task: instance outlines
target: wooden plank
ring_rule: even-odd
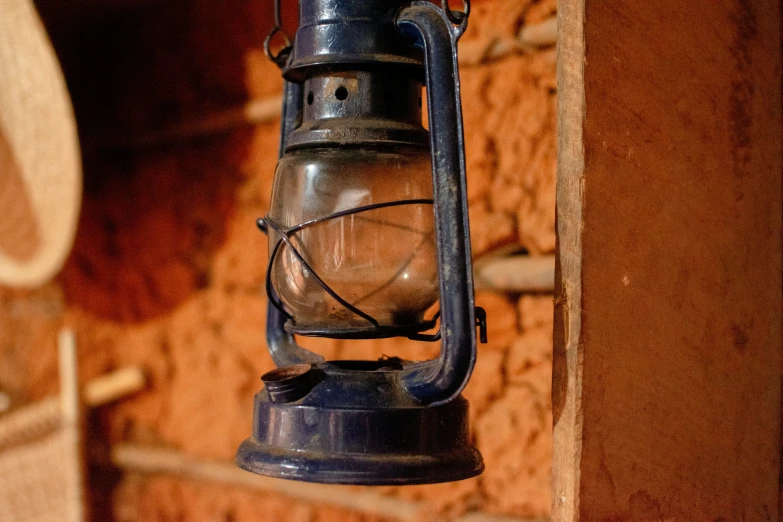
[[[582,246],[581,237],[582,204],[581,187],[585,165],[583,145],[584,91],[584,7],[580,1],[558,1],[557,71],[558,99],[558,141],[556,219],[557,236],[556,251],[552,400],[553,414],[553,521],[578,520],[578,513],[582,423],[581,408],[582,367],[579,347],[581,324],[581,253]]]
[[[774,0],[706,0],[660,2],[559,0],[559,64],[558,260],[553,391],[554,422],[554,521],[601,520],[777,520],[780,428],[781,296],[781,131],[780,8]]]

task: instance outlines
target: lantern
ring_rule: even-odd
[[[269,214],[258,223],[269,239],[267,342],[277,368],[261,377],[265,387],[255,398],[253,433],[238,449],[237,464],[244,469],[264,475],[317,482],[363,484],[409,484],[451,481],[475,476],[483,470],[482,457],[469,441],[467,401],[460,395],[474,367],[477,326],[485,343],[485,315],[474,305],[456,45],[467,24],[469,4],[459,13],[426,1],[378,0],[300,0],[300,24],[292,44],[273,57],[286,78],[281,132],[281,154],[276,171]],[[349,339],[401,336],[424,342],[442,341],[439,358],[411,363],[392,356],[376,361],[328,361],[296,344],[294,334]],[[422,125],[422,87],[426,87],[429,132]],[[275,6],[277,26],[265,44],[281,29],[279,7]],[[439,300],[440,312],[428,312]]]

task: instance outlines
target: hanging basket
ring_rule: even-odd
[[[3,0],[0,4],[0,126],[0,286],[34,287],[45,283],[60,270],[72,246],[80,207],[82,179],[80,155],[75,120],[63,75],[51,44],[31,0]]]

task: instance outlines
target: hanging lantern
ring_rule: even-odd
[[[408,484],[453,481],[475,476],[483,470],[482,457],[469,441],[467,401],[460,395],[471,374],[476,354],[476,326],[485,342],[485,313],[474,305],[456,45],[467,24],[469,4],[460,13],[426,1],[376,0],[300,0],[300,24],[293,42],[274,57],[269,50],[271,37],[282,30],[278,3],[275,7],[276,26],[266,43],[268,53],[282,68],[285,84],[280,157],[276,171],[270,213],[258,223],[269,239],[267,342],[277,368],[261,377],[265,387],[255,398],[253,433],[238,449],[237,465],[258,474],[315,482],[363,484]],[[355,339],[401,336],[424,342],[442,341],[439,358],[422,362],[407,362],[393,356],[376,361],[329,361],[296,345],[294,335]],[[422,125],[422,87],[426,87],[429,132]],[[427,313],[439,301],[440,311]]]

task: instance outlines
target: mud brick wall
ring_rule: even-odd
[[[260,46],[272,16],[268,6],[252,1],[210,2],[200,0],[149,6],[81,22],[78,32],[52,31],[70,83],[85,148],[85,195],[76,246],[59,278],[35,292],[0,289],[0,385],[18,405],[57,391],[55,336],[61,325],[73,326],[79,339],[80,377],[85,380],[126,365],[142,365],[151,380],[147,391],[90,415],[92,509],[100,519],[159,521],[182,520],[366,521],[378,518],[329,506],[297,502],[282,496],[171,476],[123,473],[105,464],[107,445],[122,442],[173,449],[192,456],[231,462],[236,448],[250,430],[253,396],[260,388],[259,375],[273,367],[264,345],[266,243],[253,223],[267,211],[278,144],[278,122],[237,128],[225,134],[129,149],[107,147],[116,136],[128,136],[281,92],[279,73],[264,57]],[[544,295],[514,296],[480,292],[476,299],[489,315],[489,343],[481,346],[475,372],[465,393],[471,403],[473,438],[485,457],[487,472],[477,478],[453,484],[381,488],[383,495],[424,502],[447,520],[473,511],[519,518],[546,518],[550,512],[552,296]],[[535,255],[554,252],[555,114],[555,47],[534,50],[514,47],[503,56],[476,60],[461,67],[467,154],[470,215],[475,258],[512,244]],[[464,45],[511,41],[522,26],[550,19],[556,13],[554,0],[476,0]],[[399,340],[351,342],[310,339],[304,343],[329,358],[373,358],[387,353],[409,358],[432,357],[438,346]]]

